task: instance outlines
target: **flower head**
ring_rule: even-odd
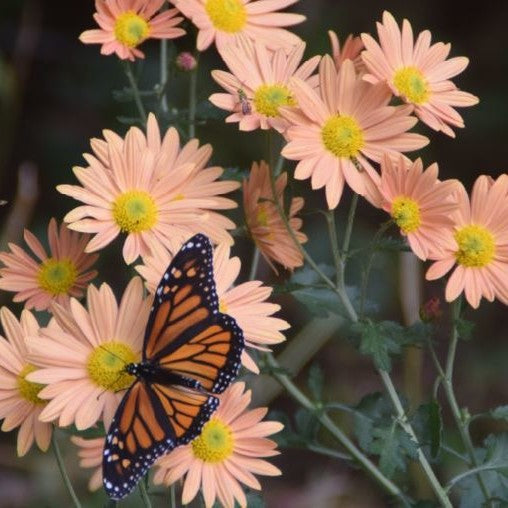
[[[186,475],[182,495],[182,503],[187,504],[193,499],[201,487],[207,508],[212,507],[216,499],[226,508],[233,508],[236,500],[242,508],[247,506],[247,500],[239,482],[259,491],[262,487],[253,473],[272,476],[281,474],[280,470],[262,458],[277,455],[276,443],[266,437],[282,430],[283,424],[273,421],[261,421],[268,411],[265,407],[247,411],[251,398],[250,390],[245,391],[245,384],[239,381],[230,386],[220,397],[220,406],[209,421],[204,425],[200,435],[188,445],[178,447],[158,461],[158,468],[154,476],[154,483],[169,485]]]
[[[438,167],[435,162],[424,171],[421,158],[412,163],[401,157],[397,163],[393,163],[387,156],[381,165],[381,176],[378,188],[381,198],[381,207],[390,214],[393,220],[407,240],[412,250],[420,259],[425,260],[432,256],[440,242],[438,238],[443,238],[453,224],[453,213],[458,209],[457,184],[456,180],[439,181],[438,176]]]
[[[495,297],[508,306],[508,175],[504,174],[495,180],[482,174],[475,182],[470,199],[462,185],[458,185],[459,203],[459,210],[454,216],[454,223],[443,238],[438,237],[436,241],[441,254],[432,256],[436,261],[428,270],[426,276],[429,281],[440,278],[456,266],[447,283],[445,295],[447,301],[454,301],[463,291],[467,300],[472,307],[477,308],[482,297],[492,302]]]
[[[37,339],[39,326],[34,316],[27,310],[23,310],[19,322],[11,311],[4,307],[0,311],[0,319],[6,338],[0,337],[0,419],[4,419],[1,430],[6,432],[18,427],[17,450],[18,456],[24,456],[35,441],[41,450],[46,451],[49,447],[53,425],[39,421],[39,416],[47,403],[38,396],[43,386],[25,379],[29,373],[36,371],[36,367],[27,360],[28,349]]]
[[[197,61],[193,54],[189,52],[185,51],[178,54],[175,61],[177,68],[185,72],[190,72],[197,68]]]
[[[83,468],[94,468],[94,470],[88,484],[88,490],[95,491],[102,487],[102,467],[103,453],[105,438],[101,437],[99,438],[87,439],[77,436],[71,436],[71,442],[79,447],[78,455],[80,459],[79,465]]]
[[[332,56],[337,70],[340,68],[345,60],[353,60],[357,73],[365,72],[365,65],[364,65],[361,57],[361,53],[364,47],[361,37],[349,34],[341,49],[340,41],[337,35],[334,31],[328,31],[329,36],[332,49]]]
[[[25,302],[26,309],[46,310],[55,301],[63,305],[67,305],[70,296],[80,298],[89,283],[98,273],[94,270],[89,270],[99,256],[85,253],[85,247],[91,236],[77,233],[69,230],[65,224],[61,224],[59,229],[56,221],[53,217],[48,224],[48,241],[50,249],[50,256],[35,236],[29,231],[25,229],[24,236],[25,241],[37,259],[36,260],[15,244],[9,244],[10,252],[0,252],[0,259],[6,267],[0,268],[0,289],[17,293],[14,298],[15,302]]]
[[[246,346],[258,349],[266,350],[267,346],[282,342],[285,338],[281,331],[289,328],[289,324],[284,320],[274,317],[273,314],[280,310],[280,306],[266,301],[272,292],[272,288],[263,285],[261,281],[250,281],[232,287],[240,272],[241,264],[238,257],[230,257],[230,247],[223,242],[215,248],[213,262],[215,279],[220,311],[233,317],[243,332]],[[136,269],[146,281],[146,286],[150,292],[154,293],[164,272],[183,242],[175,244],[156,248],[151,256],[143,257],[144,265],[137,265]],[[260,371],[248,353],[244,350],[242,357],[242,365],[255,372]]]
[[[87,310],[76,300],[72,298],[69,311],[55,304],[53,311],[57,326],[52,326],[41,330],[41,339],[30,348],[30,361],[40,369],[29,375],[29,381],[48,385],[39,392],[39,398],[50,400],[40,415],[41,421],[49,422],[56,420],[61,427],[74,423],[79,430],[89,428],[102,418],[107,429],[122,396],[135,378],[125,371],[126,364],[139,361],[143,338],[152,298],[143,299],[143,286],[140,277],[134,277],[127,287],[119,305],[110,287],[105,283],[98,289],[90,285],[87,294]]]
[[[303,265],[303,256],[300,251],[295,245],[282,220],[275,205],[270,182],[270,167],[262,160],[259,164],[253,163],[249,178],[243,184],[244,209],[247,223],[250,233],[260,251],[271,266],[276,271],[271,261],[275,261],[290,270]],[[305,206],[303,198],[298,197],[292,199],[289,209],[289,223],[299,242],[304,244],[307,240],[306,235],[300,231],[302,220],[295,215]],[[277,179],[276,184],[277,200],[283,205],[284,190],[287,184],[287,173],[283,173]]]
[[[316,56],[301,64],[305,46],[303,42],[296,45],[286,54],[282,48],[270,53],[263,44],[246,41],[238,46],[231,45],[223,48],[220,53],[232,73],[216,70],[212,72],[212,77],[229,93],[214,93],[209,100],[218,107],[233,113],[226,118],[226,122],[239,122],[240,130],[250,131],[258,128],[265,129],[273,128],[283,133],[290,123],[279,114],[279,107],[296,106],[295,98],[289,86],[290,79],[294,76],[309,82],[313,88],[317,85],[317,80],[310,77],[319,63],[320,57]]]
[[[243,38],[260,41],[271,50],[282,48],[288,51],[296,44],[302,42],[300,38],[281,27],[291,26],[302,22],[306,19],[304,15],[275,12],[297,2],[299,0],[172,0],[173,4],[199,28],[197,40],[197,47],[198,51],[204,51],[214,42],[219,50],[230,44],[237,44]]]
[[[392,15],[385,11],[383,15],[383,23],[377,23],[380,45],[368,34],[362,34],[362,40],[367,50],[361,54],[368,71],[363,78],[372,83],[384,82],[389,85],[394,95],[400,97],[407,103],[413,105],[416,115],[425,123],[433,129],[454,137],[454,131],[449,127],[464,127],[463,119],[454,108],[470,106],[478,103],[478,98],[471,94],[458,89],[450,79],[460,73],[467,67],[469,60],[464,57],[456,57],[447,60],[450,50],[450,44],[436,43],[431,46],[431,33],[427,30],[420,33],[415,44],[411,24],[404,19],[401,31]]]
[[[94,18],[101,29],[87,30],[80,35],[80,40],[86,44],[102,44],[101,54],[108,55],[116,52],[119,58],[133,60],[137,57],[144,58],[144,53],[137,48],[147,39],[172,39],[184,35],[186,31],[175,26],[182,22],[183,17],[177,17],[178,10],[173,8],[156,14],[164,3],[164,0],[95,0],[96,12]]]
[[[213,152],[209,144],[200,148],[197,140],[191,140],[182,149],[176,129],[170,128],[162,140],[155,116],[149,115],[146,135],[134,127],[129,130],[124,140],[112,131],[104,131],[105,140],[92,140],[94,155],[84,154],[90,167],[73,169],[82,186],[60,185],[56,188],[61,192],[85,203],[68,213],[64,219],[71,229],[97,234],[87,245],[86,250],[90,252],[103,248],[122,232],[127,235],[123,250],[124,259],[129,265],[140,255],[148,255],[155,244],[168,242],[173,237],[189,236],[198,232],[206,234],[214,241],[233,241],[226,230],[234,228],[234,223],[214,210],[229,209],[237,206],[235,202],[220,195],[231,191],[239,187],[239,182],[217,180],[224,171],[219,167],[204,168]]]
[[[295,171],[295,178],[303,180],[310,177],[313,190],[325,186],[328,206],[331,210],[339,204],[345,180],[356,193],[366,194],[365,175],[373,170],[367,159],[380,163],[385,154],[397,159],[401,152],[408,152],[422,147],[428,143],[428,139],[417,134],[407,132],[417,121],[411,115],[411,106],[388,106],[391,96],[389,89],[383,84],[373,86],[365,82],[357,75],[352,60],[345,60],[338,71],[331,57],[327,55],[321,60],[319,72],[320,84],[319,93],[311,89],[308,84],[294,77],[291,85],[299,108],[282,108],[282,113],[293,125],[285,132],[289,143],[282,149],[282,155],[289,159],[299,161]],[[361,172],[355,164],[361,167]]]

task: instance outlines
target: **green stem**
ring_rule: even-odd
[[[141,480],[139,484],[139,489],[141,497],[143,501],[144,506],[147,508],[152,508],[152,506],[146,487],[144,480]]]
[[[459,297],[452,305],[453,319],[452,335],[451,336],[443,381],[444,390],[463,443],[471,463],[477,469],[480,465],[475,454],[474,446],[469,431],[469,419],[460,409],[456,398],[453,386],[453,372],[457,346],[459,337],[456,325],[456,321],[460,315],[461,301]],[[476,476],[478,483],[488,505],[492,506],[490,499],[490,492],[480,472],[476,472]]]
[[[175,485],[174,483],[170,486],[169,491],[170,489],[170,506],[171,508],[175,508],[177,507],[176,496],[176,492]]]
[[[162,39],[160,43],[160,85],[161,89],[160,104],[161,109],[163,113],[167,113],[169,109],[168,104],[166,93],[168,78],[168,39]]]
[[[196,133],[195,124],[196,113],[197,97],[197,81],[199,65],[195,65],[197,67],[190,72],[189,98],[188,119],[188,131],[190,139],[194,138]],[[194,55],[197,62],[197,55]]]
[[[269,352],[266,356],[267,362],[274,370],[273,375],[278,381],[299,404],[308,410],[314,413],[323,426],[329,431],[348,452],[355,461],[387,491],[392,495],[400,499],[404,506],[410,506],[410,501],[400,489],[400,488],[384,475],[354,444],[335,424],[327,415],[319,411],[316,407],[298,388],[285,374],[281,373],[278,363]]]
[[[449,481],[445,489],[449,492],[453,486],[469,476],[474,474],[478,474],[483,471],[491,471],[495,470],[506,469],[506,464],[500,464],[496,465],[492,464],[490,465],[486,464],[488,465],[483,465],[473,468],[462,473],[456,476]]]
[[[347,256],[349,250],[351,235],[352,237],[352,232],[359,196],[357,193],[354,193],[352,199],[348,215],[345,233],[344,236],[342,248],[342,256]]]
[[[65,467],[57,440],[56,441],[55,431],[53,430],[51,441],[52,446],[59,469],[64,483],[69,494],[72,499],[73,503],[76,508],[81,508],[81,504],[79,500],[76,495],[71,482],[68,475]]]
[[[138,113],[143,124],[146,124],[147,120],[147,116],[146,111],[142,102],[138,85],[133,73],[131,63],[125,60],[124,65],[125,72],[129,82],[134,98]]]
[[[339,249],[337,231],[334,210],[328,210],[325,214],[327,221],[329,235],[333,258],[337,276],[337,278],[342,271],[342,264],[343,264],[340,251]],[[336,281],[339,283],[339,280]]]
[[[325,456],[342,460],[348,461],[352,460],[352,456],[338,452],[318,445],[309,444],[303,449],[307,449],[314,452]]]
[[[249,280],[254,280],[256,276],[260,258],[260,250],[256,247],[255,246],[254,250],[251,267],[249,275]]]

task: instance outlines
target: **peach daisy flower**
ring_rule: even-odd
[[[290,270],[303,265],[303,257],[300,251],[295,245],[287,230],[285,225],[278,212],[275,204],[270,181],[270,167],[262,160],[259,164],[254,162],[252,166],[249,178],[243,181],[243,192],[244,210],[249,231],[256,245],[267,261],[277,274],[277,270],[271,261],[276,262]],[[296,215],[304,206],[304,200],[300,197],[296,197],[291,200],[289,211],[289,223],[299,242],[304,244],[307,240],[307,236],[301,232],[302,222]],[[284,191],[287,185],[287,173],[283,173],[277,178],[276,183],[277,200],[283,205]]]
[[[428,139],[418,134],[406,132],[418,121],[410,115],[412,106],[388,106],[391,96],[390,90],[383,84],[371,85],[357,76],[352,60],[345,60],[338,71],[331,56],[327,55],[321,61],[319,70],[320,86],[319,92],[312,90],[308,84],[294,77],[291,84],[299,109],[281,108],[282,113],[293,125],[284,133],[289,142],[282,150],[282,155],[288,159],[299,161],[295,171],[295,178],[302,180],[310,177],[313,190],[325,187],[328,206],[331,210],[338,205],[345,181],[356,193],[365,194],[365,175],[373,170],[367,159],[380,163],[385,153],[398,159],[401,152],[413,151],[427,145]],[[359,165],[364,170],[359,170],[355,164]]]
[[[39,421],[39,416],[47,403],[39,397],[43,385],[34,383],[25,379],[29,373],[36,371],[36,367],[27,361],[28,349],[33,342],[37,340],[39,326],[34,316],[27,310],[23,310],[19,322],[9,309],[2,307],[0,311],[0,320],[7,339],[0,337],[0,419],[4,419],[1,430],[7,432],[19,427],[17,439],[17,453],[20,457],[27,453],[35,441],[41,450],[46,451],[50,444],[53,425]]]
[[[433,254],[440,243],[439,238],[444,238],[453,223],[453,213],[458,209],[457,180],[439,181],[438,176],[438,166],[436,162],[423,171],[423,162],[419,159],[412,163],[401,156],[398,163],[393,162],[386,156],[381,166],[381,176],[378,188],[381,196],[381,207],[390,214],[394,222],[400,229],[401,234],[405,235],[412,250],[420,259],[425,260]]]
[[[80,298],[90,281],[97,276],[97,271],[89,270],[99,256],[85,253],[85,247],[90,239],[90,235],[83,235],[69,230],[65,224],[61,224],[59,230],[56,221],[53,217],[49,222],[48,229],[49,255],[37,238],[28,230],[24,230],[24,239],[36,259],[32,257],[15,244],[9,243],[10,252],[0,252],[0,260],[6,266],[0,269],[0,289],[17,293],[12,300],[16,302],[25,302],[26,309],[47,310],[53,301],[66,306],[70,296]]]
[[[357,73],[364,72],[365,68],[361,57],[361,53],[364,47],[361,37],[350,34],[346,39],[346,40],[341,48],[339,39],[336,33],[330,30],[328,33],[332,49],[332,56],[337,70],[341,67],[344,61],[348,59],[353,61],[356,69]]]
[[[80,35],[79,39],[86,44],[102,44],[101,54],[106,55],[116,53],[119,58],[134,61],[136,57],[144,59],[144,53],[136,48],[142,43],[149,38],[160,39],[171,39],[179,37],[186,33],[183,29],[176,27],[184,18],[177,17],[178,9],[170,9],[155,15],[166,0],[95,0],[96,12],[94,18],[101,29],[87,30]]]
[[[389,85],[394,95],[411,104],[420,120],[436,131],[441,131],[450,136],[455,137],[454,131],[448,126],[464,127],[463,119],[454,108],[471,106],[477,104],[479,100],[476,96],[458,89],[450,79],[460,73],[467,67],[469,60],[465,57],[456,57],[447,60],[451,46],[441,42],[431,45],[431,33],[427,30],[420,33],[415,44],[411,24],[404,18],[401,31],[394,18],[389,12],[385,11],[383,15],[383,23],[377,23],[380,45],[368,34],[364,33],[361,37],[366,49],[361,55],[369,73],[364,75],[364,79],[371,83],[383,82]]]
[[[285,338],[281,331],[288,329],[290,325],[284,320],[272,316],[280,310],[280,306],[266,301],[272,293],[272,288],[263,285],[261,281],[249,281],[233,287],[234,282],[240,273],[241,263],[238,257],[230,257],[230,246],[222,242],[214,250],[214,276],[219,303],[220,311],[233,317],[243,332],[246,346],[261,350],[268,350],[267,346],[283,342]],[[163,247],[158,246],[153,251],[153,255],[144,257],[144,264],[134,267],[146,281],[147,288],[153,294],[164,272],[183,242]],[[259,369],[249,354],[245,350],[242,354],[242,362],[245,367],[254,372],[258,373]]]
[[[449,229],[445,238],[437,237],[436,242],[442,253],[431,258],[437,260],[427,271],[426,278],[431,281],[440,278],[456,266],[447,283],[445,295],[447,301],[454,301],[463,291],[467,300],[472,307],[477,308],[482,297],[492,302],[495,297],[508,306],[508,175],[504,174],[494,181],[486,175],[481,175],[475,182],[470,200],[463,185],[457,185],[460,208],[454,216],[454,224]]]
[[[213,210],[234,208],[238,205],[232,200],[219,196],[239,187],[240,183],[231,181],[217,181],[224,169],[218,167],[204,168],[213,152],[209,144],[200,148],[197,140],[191,140],[181,149],[177,130],[170,127],[162,141],[156,118],[151,113],[148,120],[146,137],[137,127],[130,128],[124,140],[112,131],[104,131],[105,140],[92,140],[94,155],[83,154],[89,164],[87,168],[75,167],[74,172],[82,186],[60,185],[56,188],[61,192],[85,203],[68,213],[64,219],[71,229],[95,234],[86,247],[87,252],[96,251],[106,246],[121,233],[127,234],[123,249],[125,263],[130,264],[140,255],[148,255],[155,244],[168,242],[171,237],[189,236],[199,232],[206,233],[214,242],[233,241],[227,230],[235,227],[234,222]]]
[[[230,44],[237,44],[243,38],[260,41],[271,50],[282,48],[288,51],[302,40],[298,36],[282,28],[300,23],[306,19],[304,15],[276,12],[299,1],[297,0],[170,0],[176,7],[197,26],[199,30],[197,38],[197,47],[198,51],[204,51],[214,42],[219,50]]]
[[[250,131],[258,128],[265,129],[273,128],[282,133],[289,126],[289,122],[279,115],[279,106],[296,106],[296,102],[289,86],[289,79],[294,76],[310,83],[313,88],[318,84],[317,79],[310,77],[319,63],[320,56],[315,56],[301,65],[306,43],[300,43],[293,47],[287,55],[282,48],[270,53],[263,44],[247,41],[239,46],[230,45],[220,51],[221,55],[232,73],[216,70],[212,72],[212,78],[229,93],[215,93],[208,98],[215,106],[234,113],[226,118],[226,122],[239,122],[239,130]]]
[[[79,431],[88,428],[102,418],[107,429],[125,390],[135,378],[124,371],[125,364],[140,361],[143,338],[152,299],[143,297],[143,285],[140,277],[134,277],[128,285],[119,305],[110,287],[105,283],[98,289],[92,285],[87,289],[87,310],[76,299],[71,299],[69,311],[55,303],[53,311],[57,326],[41,329],[41,340],[31,346],[29,358],[39,369],[28,376],[30,381],[48,385],[39,394],[40,398],[50,400],[40,415],[40,420],[46,422],[57,420],[59,425],[63,427],[74,423]]]
[[[185,475],[182,497],[182,504],[190,503],[201,487],[206,508],[212,507],[216,499],[226,508],[234,508],[236,500],[242,508],[247,506],[247,501],[240,482],[253,489],[261,490],[261,486],[253,473],[271,476],[281,475],[281,471],[262,458],[277,455],[276,443],[266,437],[282,430],[283,425],[275,421],[261,421],[267,412],[267,408],[247,409],[251,399],[251,390],[245,391],[245,383],[238,382],[231,385],[220,397],[220,405],[209,421],[204,425],[200,435],[190,443],[179,447],[160,459],[157,464],[158,468],[154,476],[154,483],[171,485]]]
[[[94,470],[88,484],[89,491],[95,491],[102,487],[102,462],[105,439],[104,437],[89,439],[85,439],[78,436],[71,436],[71,442],[79,448],[78,453],[78,457],[80,458],[79,465],[83,468],[94,468]]]

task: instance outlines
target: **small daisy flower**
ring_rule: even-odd
[[[29,373],[36,371],[36,367],[27,360],[28,349],[33,342],[37,340],[39,326],[34,316],[27,310],[23,310],[19,322],[11,311],[4,307],[0,311],[0,319],[6,338],[0,337],[0,419],[4,419],[1,430],[7,432],[19,427],[17,442],[17,453],[20,457],[27,453],[35,441],[40,449],[45,451],[49,448],[53,425],[39,421],[39,417],[47,402],[38,396],[44,386],[25,379]]]
[[[89,270],[99,256],[85,253],[85,247],[91,236],[77,233],[69,230],[65,224],[61,224],[59,229],[56,221],[53,217],[48,224],[48,239],[50,250],[50,256],[35,236],[29,231],[25,229],[24,238],[36,259],[14,244],[9,244],[10,252],[0,252],[0,260],[6,266],[0,269],[0,289],[17,293],[12,300],[16,302],[25,302],[26,309],[47,310],[53,301],[63,305],[67,305],[70,296],[80,298],[91,280],[97,276],[97,271]]]
[[[365,71],[365,66],[362,61],[361,54],[364,48],[363,42],[359,36],[348,35],[342,47],[341,47],[339,39],[337,35],[334,31],[328,31],[329,36],[332,49],[332,55],[337,71],[341,67],[344,61],[349,59],[353,61],[358,74]]]
[[[171,0],[174,5],[200,29],[197,38],[197,50],[204,51],[214,42],[219,50],[230,44],[237,44],[243,38],[260,41],[271,50],[282,48],[288,51],[302,40],[298,36],[282,28],[300,23],[306,19],[304,15],[276,12],[297,2],[299,0]]]
[[[102,462],[105,439],[104,437],[89,439],[85,439],[78,436],[72,436],[71,441],[79,448],[78,453],[80,467],[89,469],[94,467],[94,470],[88,484],[89,491],[95,491],[102,487]]]
[[[101,44],[101,54],[106,55],[116,53],[119,58],[133,61],[137,58],[144,58],[144,53],[136,48],[146,40],[151,38],[158,39],[173,39],[186,34],[183,29],[176,27],[184,18],[177,17],[178,9],[170,9],[156,14],[164,3],[164,0],[95,0],[96,12],[94,18],[101,29],[87,30],[80,35],[81,42],[88,44]]]
[[[331,210],[337,206],[341,197],[345,181],[358,194],[366,194],[365,175],[373,170],[367,159],[380,163],[385,154],[397,159],[401,153],[418,149],[428,144],[428,139],[420,135],[406,132],[418,121],[410,115],[412,107],[408,106],[388,106],[391,96],[390,90],[383,84],[372,86],[357,75],[352,60],[345,60],[338,71],[331,57],[327,55],[321,61],[319,70],[320,86],[319,92],[312,90],[308,84],[297,78],[293,78],[291,85],[299,108],[281,108],[282,113],[293,125],[284,133],[289,142],[282,150],[282,155],[288,159],[299,161],[295,171],[295,178],[302,180],[310,177],[313,190],[325,187],[328,206]],[[361,172],[355,164],[361,167]]]
[[[208,98],[215,106],[234,113],[226,118],[226,122],[239,122],[239,130],[250,131],[258,128],[265,129],[273,128],[280,132],[284,132],[290,123],[279,115],[279,106],[296,106],[296,101],[289,87],[289,80],[294,76],[309,82],[313,88],[317,85],[317,79],[310,77],[319,63],[320,57],[315,56],[301,65],[306,43],[299,43],[286,55],[283,49],[270,53],[263,44],[247,42],[238,46],[228,46],[219,52],[232,73],[216,70],[212,72],[212,78],[229,93],[215,93]]]
[[[230,257],[230,249],[229,245],[222,243],[215,248],[213,262],[215,279],[220,311],[233,317],[243,332],[246,346],[261,350],[268,350],[267,346],[283,342],[285,338],[281,331],[288,329],[290,325],[284,320],[272,316],[280,310],[280,306],[266,301],[272,293],[272,288],[263,285],[262,281],[250,281],[232,287],[240,272],[241,263],[238,257]],[[153,294],[164,272],[183,242],[173,245],[169,245],[165,248],[159,246],[153,251],[153,255],[144,257],[144,264],[135,267],[138,272],[145,279],[148,290]],[[259,369],[249,354],[244,350],[242,357],[242,362],[245,367],[254,372],[258,373]]]
[[[404,18],[401,31],[392,15],[385,11],[383,15],[383,23],[377,23],[380,45],[371,36],[364,33],[361,37],[366,49],[361,55],[368,71],[363,78],[373,84],[380,82],[387,83],[395,96],[399,97],[407,103],[413,105],[416,114],[420,120],[436,131],[441,131],[450,136],[456,137],[451,127],[464,127],[463,119],[454,108],[472,106],[479,102],[478,98],[471,94],[458,89],[450,79],[460,73],[467,67],[469,60],[464,57],[456,57],[447,60],[451,46],[441,42],[431,45],[431,33],[427,30],[420,33],[415,44],[411,24]]]
[[[249,231],[256,245],[272,268],[278,273],[272,262],[275,261],[290,270],[303,265],[303,257],[300,251],[295,245],[287,230],[285,225],[278,212],[275,204],[270,181],[270,167],[262,160],[259,164],[253,163],[249,178],[243,181],[243,190],[244,210]],[[304,206],[304,200],[300,197],[292,198],[289,210],[289,223],[299,242],[304,244],[307,240],[307,236],[301,232],[302,222],[296,215]],[[278,176],[276,183],[277,199],[283,206],[284,191],[287,185],[287,172]]]
[[[30,361],[40,369],[29,375],[29,381],[48,385],[39,392],[39,397],[50,401],[40,414],[41,421],[48,422],[58,420],[58,424],[63,427],[74,423],[78,430],[89,428],[102,418],[107,429],[123,394],[135,378],[124,371],[125,364],[140,361],[142,344],[152,298],[143,299],[143,283],[139,277],[134,277],[128,285],[119,305],[110,287],[103,283],[99,289],[89,285],[87,296],[87,310],[76,300],[72,298],[69,310],[54,304],[53,311],[57,326],[41,329],[41,339],[30,347]]]
[[[381,195],[382,202],[381,207],[390,214],[393,220],[400,229],[401,234],[406,237],[412,250],[420,259],[425,260],[432,254],[436,252],[436,248],[440,243],[439,238],[444,238],[453,224],[453,214],[458,208],[457,186],[458,182],[454,180],[440,181],[438,177],[438,166],[435,162],[424,171],[421,158],[412,163],[401,157],[398,163],[393,163],[387,156],[381,166],[381,176],[378,189]]]
[[[123,249],[125,263],[130,264],[140,255],[148,255],[153,245],[168,242],[171,237],[189,236],[199,232],[206,234],[215,242],[233,240],[226,230],[235,228],[234,222],[213,210],[230,209],[237,206],[235,202],[220,195],[239,188],[239,182],[217,180],[224,170],[219,167],[204,168],[213,151],[208,144],[200,148],[197,140],[192,140],[181,149],[177,130],[170,127],[162,141],[155,116],[151,114],[148,120],[146,137],[137,127],[130,128],[125,139],[110,131],[104,131],[105,140],[92,140],[94,155],[84,154],[89,166],[85,168],[75,167],[74,172],[82,186],[68,185],[58,185],[57,190],[86,204],[68,212],[64,219],[71,229],[96,234],[86,246],[86,252],[93,252],[106,246],[121,233],[127,234]]]
[[[209,421],[204,425],[200,435],[189,444],[178,447],[157,462],[158,468],[154,476],[154,484],[171,485],[185,475],[182,497],[182,504],[186,504],[193,500],[201,487],[206,508],[211,508],[217,499],[225,508],[234,508],[236,501],[242,507],[247,507],[247,500],[240,483],[247,485],[250,489],[261,490],[261,485],[253,474],[273,476],[281,475],[281,471],[263,458],[277,455],[276,443],[266,437],[282,430],[283,424],[273,421],[261,421],[267,412],[267,408],[247,409],[251,399],[251,390],[245,391],[245,385],[242,381],[232,384],[220,397],[220,405]]]
[[[447,282],[445,296],[447,301],[454,301],[463,291],[470,305],[474,308],[478,308],[482,296],[491,302],[496,298],[508,306],[508,175],[504,174],[493,181],[489,176],[481,175],[475,182],[470,199],[462,185],[457,185],[459,198],[459,211],[453,216],[454,222],[445,238],[437,237],[436,242],[442,254],[431,257],[437,261],[428,270],[426,276],[428,280],[438,279],[455,267]]]

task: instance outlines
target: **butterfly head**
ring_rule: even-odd
[[[145,377],[148,375],[153,373],[153,367],[150,362],[146,361],[147,360],[137,363],[128,363],[125,367],[125,371],[129,374],[136,377]]]

